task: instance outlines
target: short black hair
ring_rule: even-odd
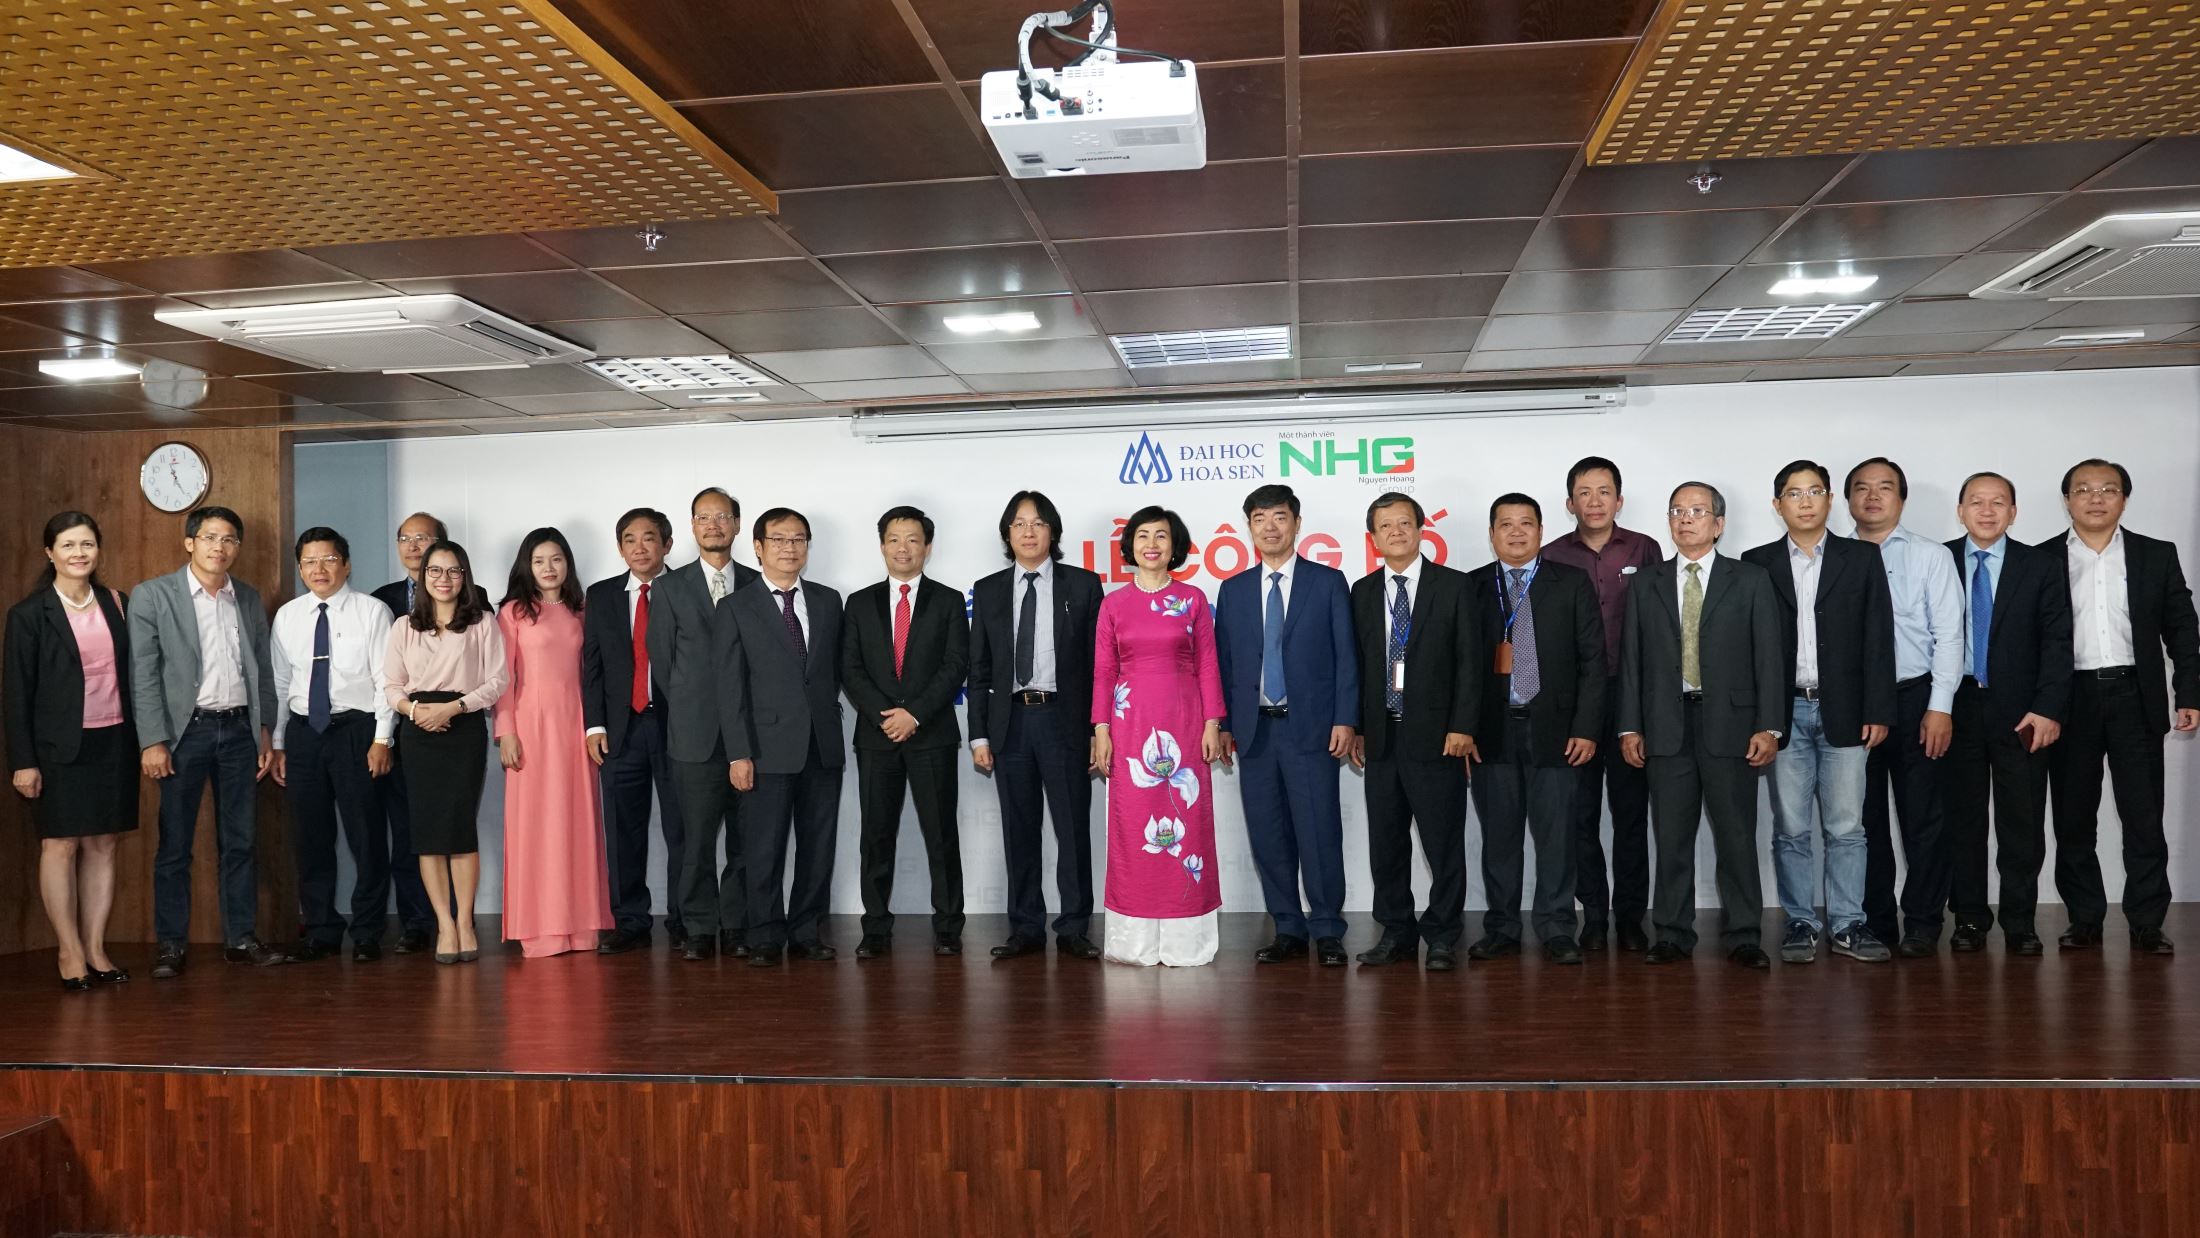
[[[909,505],[897,505],[883,513],[877,523],[878,533],[882,543],[891,524],[899,520],[910,520],[919,524],[924,542],[928,546],[933,542],[935,531],[934,521],[920,509]]]
[[[434,526],[434,538],[438,541],[449,541],[449,534],[445,522],[431,513],[424,511],[416,511],[400,521],[398,528],[400,532],[404,525],[413,521],[423,519],[429,521]]]
[[[2127,499],[2132,494],[2132,479],[2128,470],[2121,464],[2098,458],[2088,458],[2072,466],[2063,476],[2061,483],[2061,493],[2066,498],[2070,495],[2075,473],[2081,469],[2092,467],[2113,469],[2118,475],[2123,493]]]
[[[1063,525],[1058,509],[1044,493],[1037,490],[1020,490],[1010,497],[999,520],[999,534],[1006,558],[1013,559],[1014,553],[1009,536],[1010,529],[1021,506],[1028,501],[1034,505],[1038,518],[1048,526],[1050,538],[1049,557],[1058,563],[1064,556],[1061,544]]]
[[[1187,526],[1176,512],[1158,505],[1148,505],[1133,513],[1123,526],[1119,547],[1120,557],[1125,564],[1134,567],[1133,546],[1137,532],[1146,525],[1165,522],[1171,541],[1171,554],[1167,569],[1173,572],[1185,563],[1192,548],[1191,537]]]
[[[1526,506],[1532,510],[1538,525],[1542,523],[1543,516],[1539,502],[1533,497],[1523,493],[1511,492],[1500,496],[1492,502],[1489,511],[1490,527],[1495,528],[1499,509],[1506,506]]]
[[[672,539],[672,529],[668,516],[654,508],[638,507],[629,510],[620,517],[615,526],[615,538],[623,541],[624,535],[631,525],[638,521],[647,520],[654,524],[660,534],[660,540],[669,546]]]
[[[740,519],[741,509],[738,500],[722,487],[710,486],[700,491],[691,499],[690,512],[692,517],[696,507],[704,497],[715,496],[725,499],[730,506],[731,514],[735,519]]]
[[[803,536],[806,540],[811,537],[811,526],[806,517],[797,510],[787,507],[774,507],[763,512],[757,519],[752,530],[752,537],[755,542],[762,543],[765,539],[767,531],[772,525],[791,519],[801,523]]]
[[[1426,523],[1425,511],[1414,497],[1403,492],[1389,491],[1377,496],[1367,509],[1366,518],[1366,526],[1369,533],[1374,532],[1374,521],[1379,510],[1402,503],[1411,505],[1414,513],[1416,528]]]
[[[1301,517],[1301,502],[1290,486],[1272,483],[1257,488],[1247,495],[1243,503],[1243,513],[1248,519],[1255,510],[1266,508],[1287,507],[1294,518]]]
[[[1677,501],[1677,496],[1682,490],[1693,488],[1705,489],[1712,496],[1712,513],[1715,518],[1724,518],[1727,513],[1727,502],[1718,488],[1707,482],[1690,480],[1683,482],[1676,486],[1669,497],[1668,506],[1673,506]]]
[[[1578,460],[1568,471],[1566,481],[1567,496],[1571,498],[1578,478],[1584,473],[1601,470],[1607,471],[1612,475],[1615,493],[1623,494],[1622,474],[1618,465],[1608,458],[1591,455]]]
[[[2000,473],[1991,471],[1979,471],[1968,476],[1959,489],[1959,505],[1966,499],[1969,488],[1974,483],[1981,480],[1999,480],[2008,490],[2011,504],[2016,504],[2016,489],[2012,481]]]
[[[227,522],[234,531],[237,538],[241,541],[246,533],[244,523],[235,511],[225,506],[209,505],[193,509],[187,516],[185,522],[185,534],[187,538],[196,538],[202,525],[209,520],[221,520]]]
[[[350,561],[350,548],[347,539],[337,530],[324,526],[315,526],[304,531],[299,535],[294,550],[294,559],[302,560],[304,548],[309,544],[316,542],[326,542],[334,545],[340,558],[347,563]]]
[[[437,628],[434,598],[425,583],[427,562],[438,552],[448,552],[457,559],[462,576],[456,593],[454,615],[448,631],[459,632],[489,617],[484,591],[477,587],[468,555],[462,546],[446,539],[440,539],[431,545],[423,556],[423,573],[421,587],[414,591],[413,603],[408,618],[415,631],[432,632]]]
[[[1830,473],[1822,464],[1806,459],[1798,459],[1789,463],[1778,470],[1775,476],[1772,493],[1776,500],[1780,498],[1792,476],[1797,473],[1807,471],[1814,472],[1821,478],[1821,483],[1830,489],[1831,485]]]
[[[1876,456],[1861,461],[1850,469],[1844,480],[1843,487],[1844,495],[1852,493],[1859,473],[1866,467],[1881,465],[1891,470],[1897,479],[1898,497],[1906,501],[1909,496],[1909,490],[1906,473],[1900,465],[1891,459],[1883,456]]]

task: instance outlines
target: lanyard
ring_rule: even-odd
[[[1507,578],[1513,569],[1505,566],[1500,559],[1496,576],[1496,584],[1501,613],[1504,621],[1503,638],[1508,641],[1518,612],[1510,600]],[[1539,554],[1526,568],[1522,583],[1524,593],[1532,587],[1533,580],[1540,568],[1541,559]]]

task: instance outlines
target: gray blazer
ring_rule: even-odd
[[[768,582],[759,577],[723,600],[714,617],[714,640],[719,672],[721,726],[728,760],[754,760],[758,773],[791,774],[803,772],[813,737],[821,756],[821,769],[840,769],[846,764],[840,705],[842,602],[837,592],[804,578],[808,620],[807,657],[798,656]]]
[[[666,717],[667,754],[675,761],[699,764],[723,759],[717,661],[712,647],[713,609],[699,560],[668,572],[656,592],[658,600],[648,632],[649,653],[655,686]],[[731,565],[734,590],[759,577],[756,570],[735,562]]]
[[[128,614],[133,694],[139,746],[175,743],[182,735],[194,710],[201,679],[199,631],[192,599],[188,564],[173,573],[149,579],[132,591]],[[270,727],[276,714],[268,617],[258,591],[232,576],[240,617],[247,704],[254,729]]]
[[[1700,624],[1699,649],[1702,666],[1702,741],[1711,756],[1743,758],[1751,736],[1762,731],[1783,732],[1788,725],[1792,687],[1787,678],[1778,599],[1767,573],[1757,565],[1719,555],[1706,588]],[[1615,730],[1643,734],[1647,756],[1681,756],[1684,729],[1678,596],[1671,559],[1636,574],[1629,588],[1620,667],[1621,685]]]

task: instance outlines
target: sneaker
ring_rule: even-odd
[[[1789,922],[1780,949],[1780,954],[1784,963],[1810,963],[1816,959],[1820,934],[1816,928],[1806,921],[1794,920]]]
[[[1892,958],[1891,950],[1861,924],[1856,924],[1833,934],[1831,938],[1831,949],[1833,953],[1869,963],[1886,962]]]

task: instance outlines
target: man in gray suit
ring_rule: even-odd
[[[727,775],[728,758],[719,709],[717,670],[711,646],[714,615],[724,600],[758,577],[758,572],[731,559],[731,548],[740,529],[739,503],[724,489],[710,486],[691,499],[691,529],[700,552],[699,559],[669,573],[660,584],[658,616],[648,631],[651,666],[661,668],[657,686],[666,716],[666,740],[682,823],[681,889],[667,892],[678,908],[687,933],[683,959],[708,961],[721,949],[737,957],[747,957],[745,877],[737,797]],[[722,871],[718,853],[721,833],[727,841]]]
[[[842,607],[838,592],[803,578],[810,538],[810,524],[800,512],[776,507],[761,514],[754,541],[762,577],[735,592],[714,616],[714,640],[720,680],[721,729],[729,761],[727,777],[745,795],[741,829],[747,876],[749,966],[776,967],[788,951],[802,960],[829,961],[836,953],[820,936],[829,901],[845,751],[839,713]],[[784,880],[790,837],[796,851],[791,896]]]
[[[276,712],[268,617],[256,590],[228,574],[242,545],[243,521],[227,507],[206,506],[187,515],[183,545],[189,558],[183,569],[145,582],[133,591],[129,615],[134,700],[143,774],[160,782],[159,832],[154,870],[155,926],[158,950],[152,976],[171,979],[182,974],[188,937],[194,834],[205,785],[213,781],[220,856],[220,898],[226,959],[265,966],[290,960],[256,937],[255,785],[272,767],[271,728]]]
[[[1763,908],[1757,841],[1757,780],[1775,758],[1787,716],[1788,693],[1777,596],[1763,568],[1715,553],[1727,508],[1722,494],[1705,482],[1685,482],[1672,493],[1667,517],[1676,553],[1670,562],[1637,574],[1630,589],[1622,648],[1618,726],[1622,755],[1631,766],[1647,767],[1657,854],[1652,916],[1658,938],[1646,958],[1653,965],[1686,959],[1695,946],[1695,839],[1705,811],[1710,817],[1723,922],[1721,939],[1731,961],[1754,970],[1770,968],[1760,943]]]

